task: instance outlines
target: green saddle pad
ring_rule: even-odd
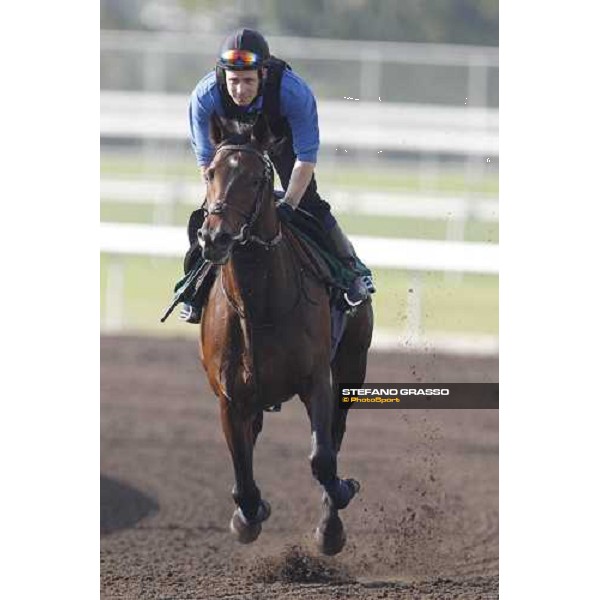
[[[329,268],[331,277],[338,287],[347,290],[354,279],[358,276],[372,276],[372,271],[356,256],[356,269],[350,268],[337,257],[334,251],[328,234],[319,222],[309,213],[297,207],[294,212],[292,221],[289,225],[293,232],[307,243],[324,261]]]

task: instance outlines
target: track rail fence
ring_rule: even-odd
[[[449,273],[468,273],[497,275],[499,271],[499,248],[496,244],[426,240],[380,238],[365,236],[349,236],[362,260],[372,268],[399,269],[410,273],[411,285],[407,297],[407,333],[411,340],[419,340],[422,336],[422,278],[424,273],[434,271]],[[182,258],[189,246],[184,228],[133,224],[101,223],[100,228],[100,250],[108,259],[105,299],[105,308],[102,325],[105,330],[116,331],[124,329],[124,257],[131,256],[170,258]]]

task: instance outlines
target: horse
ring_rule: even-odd
[[[271,512],[270,504],[262,497],[253,475],[253,449],[263,425],[263,412],[296,396],[303,402],[311,423],[311,452],[309,458],[313,476],[323,488],[321,517],[315,532],[316,547],[324,554],[337,554],[344,547],[346,536],[338,511],[345,509],[361,487],[356,480],[338,478],[337,461],[346,427],[347,409],[340,409],[335,392],[340,381],[360,385],[364,382],[373,326],[373,310],[369,297],[348,320],[334,359],[330,364],[331,332],[330,300],[325,284],[301,266],[293,240],[293,234],[279,218],[275,203],[273,166],[267,152],[274,141],[266,118],[261,115],[255,123],[247,126],[213,115],[210,122],[210,138],[215,147],[214,159],[205,171],[207,186],[205,221],[197,233],[204,258],[218,266],[216,277],[205,303],[200,324],[200,358],[211,387],[219,400],[222,429],[232,458],[235,480],[232,492],[235,507],[229,529],[240,543],[250,543],[257,539]]]

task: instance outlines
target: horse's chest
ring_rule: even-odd
[[[246,349],[244,356],[238,356],[238,367],[232,395],[241,398],[255,397],[262,403],[274,403],[279,402],[292,396],[298,392],[302,383],[309,376],[311,369],[311,362],[306,352],[302,352],[301,344],[288,340],[282,345],[282,338],[274,339],[255,340],[251,347]]]

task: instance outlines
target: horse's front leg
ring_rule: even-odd
[[[345,533],[338,511],[346,507],[354,496],[359,490],[359,483],[352,479],[340,479],[337,474],[337,454],[332,436],[333,398],[328,370],[315,383],[310,390],[300,396],[305,405],[311,419],[312,441],[310,460],[313,475],[324,489],[322,517],[315,533],[317,543],[321,552],[331,555],[339,553],[345,544]]]
[[[257,539],[262,529],[261,523],[270,516],[270,506],[266,501],[261,499],[260,491],[253,478],[253,452],[255,441],[262,427],[262,411],[255,412],[243,411],[232,406],[229,400],[221,396],[220,401],[222,427],[232,458],[234,468],[235,482],[232,492],[233,499],[237,506],[230,522],[230,529],[240,543],[250,543]]]

